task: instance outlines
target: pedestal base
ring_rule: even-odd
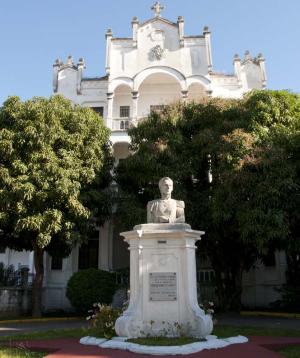
[[[134,231],[126,232],[121,234],[130,245],[130,302],[128,308],[115,324],[116,333],[120,336],[132,337],[153,336],[168,336],[172,337],[183,335],[202,338],[210,334],[213,328],[211,316],[206,314],[199,306],[197,300],[196,278],[195,243],[205,233],[192,230],[188,224],[144,224],[134,227]]]

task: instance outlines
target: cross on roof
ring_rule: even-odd
[[[151,7],[151,11],[152,9],[155,13],[156,18],[157,17],[161,17],[161,11],[164,10],[164,6],[161,5],[159,1],[158,1]]]

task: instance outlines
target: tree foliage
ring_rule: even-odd
[[[10,97],[0,110],[0,244],[18,250],[35,250],[37,276],[41,277],[43,272],[42,263],[38,263],[44,251],[48,249],[52,253],[66,255],[73,243],[82,240],[95,225],[95,215],[100,222],[109,214],[108,194],[103,190],[110,181],[109,172],[111,161],[108,143],[109,132],[100,117],[90,109],[77,106],[60,96],[54,96],[49,99],[37,98],[23,102],[17,97]]]
[[[186,219],[194,229],[205,229],[206,235],[201,245],[209,256],[216,273],[219,299],[225,307],[237,308],[240,303],[242,272],[249,269],[257,259],[264,256],[269,250],[284,249],[294,254],[299,251],[299,206],[300,202],[299,189],[300,164],[299,159],[300,137],[300,96],[284,91],[255,91],[238,100],[206,99],[200,103],[180,104],[167,108],[162,114],[152,112],[148,119],[130,130],[133,154],[119,165],[117,179],[121,189],[119,212],[126,229],[139,222],[145,222],[145,208],[148,201],[158,196],[157,181],[164,175],[170,176],[174,181],[174,197],[186,201]],[[207,177],[212,174],[212,183]],[[130,210],[125,209],[129,204]]]

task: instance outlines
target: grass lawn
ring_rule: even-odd
[[[300,345],[295,345],[297,346],[291,346],[285,347],[279,350],[278,353],[280,353],[283,357],[292,358],[299,358],[300,356]]]
[[[296,330],[279,328],[248,327],[245,326],[239,327],[234,326],[216,325],[213,334],[217,335],[219,338],[223,338],[235,336],[239,335],[250,336],[275,336],[296,337],[300,337],[300,330]],[[0,342],[6,342],[45,339],[72,338],[80,338],[84,336],[96,336],[95,332],[91,329],[83,328],[78,328],[74,329],[61,329],[35,332],[19,334],[11,336],[0,336]],[[163,345],[160,341],[155,345]],[[192,343],[190,341],[186,343],[177,343],[182,344]],[[291,355],[292,358],[297,357]],[[172,345],[176,344],[173,341]],[[300,357],[298,353],[298,358]],[[1,354],[0,358],[2,358]]]
[[[275,336],[296,337],[300,337],[300,329],[298,330],[291,329],[262,327],[243,326],[239,327],[235,326],[217,325],[214,328],[213,334],[218,336],[219,338],[223,338],[235,336],[239,335],[248,336]]]
[[[187,337],[170,338],[164,337],[150,337],[146,338],[129,339],[128,342],[135,343],[142,345],[157,346],[178,346],[192,343],[201,341],[199,339],[195,339]]]
[[[18,334],[11,336],[1,336],[0,338],[0,342],[22,341],[29,340],[43,340],[48,339],[71,338],[80,338],[84,336],[91,335],[92,331],[85,328],[77,328],[75,329],[59,329],[55,330],[39,331],[27,333]],[[1,355],[0,358],[2,358]]]
[[[48,353],[42,352],[36,352],[30,351],[25,348],[14,348],[0,347],[0,358],[42,358]]]

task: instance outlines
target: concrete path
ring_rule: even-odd
[[[170,358],[175,356],[155,356],[135,354],[127,351],[107,349],[103,349],[93,346],[86,346],[79,344],[78,339],[60,339],[62,340],[30,341],[26,342],[14,343],[14,346],[20,346],[27,349],[45,351],[50,353],[44,357],[49,358],[72,358],[76,357],[95,358],[135,358],[139,357],[144,358],[148,358],[161,357]],[[250,341],[248,343],[231,345],[227,347],[218,349],[206,350],[197,353],[184,356],[182,357],[191,358],[276,358],[283,357],[273,350],[289,345],[300,345],[300,338],[270,337],[250,337]]]

